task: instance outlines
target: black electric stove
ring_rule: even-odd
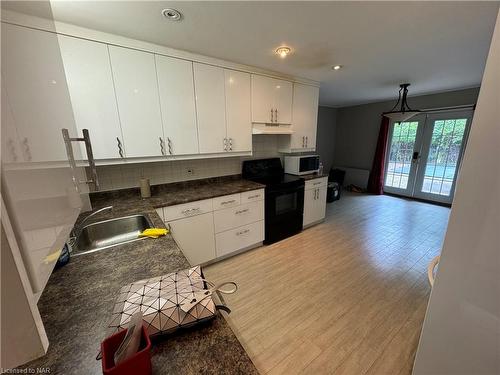
[[[284,173],[280,158],[271,158],[267,159],[249,160],[243,162],[242,178],[265,184],[265,236],[264,243],[267,244],[273,243],[300,232],[303,224],[304,188],[305,182],[302,178]]]

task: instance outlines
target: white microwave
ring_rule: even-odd
[[[284,161],[285,173],[296,175],[300,175],[311,174],[319,171],[319,167],[320,161],[318,155],[299,155],[297,156],[285,156]]]

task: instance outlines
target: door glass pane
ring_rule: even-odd
[[[451,190],[459,159],[460,152],[466,128],[467,119],[448,119],[444,120],[436,120],[434,124],[428,158],[425,167],[425,172],[421,192],[448,196],[451,194]]]
[[[395,123],[391,141],[390,142],[388,166],[385,181],[385,186],[406,189],[408,185],[412,156],[414,148],[418,125],[417,121],[412,122],[407,122]]]

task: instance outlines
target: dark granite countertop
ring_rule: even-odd
[[[139,188],[126,189],[109,192],[100,192],[91,194],[92,202],[94,208],[102,207],[116,203],[119,207],[126,205],[138,204],[142,206],[157,208],[190,202],[259,189],[263,189],[265,185],[242,179],[240,175],[195,180],[161,185],[155,185],[151,187],[152,197],[147,199],[140,199]]]
[[[47,355],[20,367],[24,368],[49,367],[52,374],[83,374],[88,375],[101,373],[101,362],[94,360],[104,337],[118,291],[124,285],[138,280],[158,276],[189,267],[189,264],[171,236],[167,235],[158,239],[145,239],[72,258],[67,265],[53,272],[38,304],[50,343]],[[152,354],[153,374],[257,374],[255,367],[220,312],[216,318],[204,324],[169,335],[154,343]],[[157,207],[261,188],[261,185],[235,178],[229,178],[168,185],[153,188],[153,198],[140,200],[137,189],[132,189],[110,193],[91,194],[91,199],[94,208],[110,205],[115,206],[112,211],[97,215],[90,222],[133,214],[146,213],[156,227],[165,227],[155,210]],[[79,220],[88,215],[82,214]]]

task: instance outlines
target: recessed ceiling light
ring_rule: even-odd
[[[344,66],[340,65],[335,65],[331,68],[334,70],[339,70]]]
[[[162,12],[163,16],[170,20],[177,21],[181,20],[182,16],[182,15],[178,10],[171,8],[165,8],[167,9],[163,9]]]
[[[281,46],[275,50],[275,53],[281,57],[281,58],[285,58],[290,54],[291,50],[289,47],[285,46]]]

